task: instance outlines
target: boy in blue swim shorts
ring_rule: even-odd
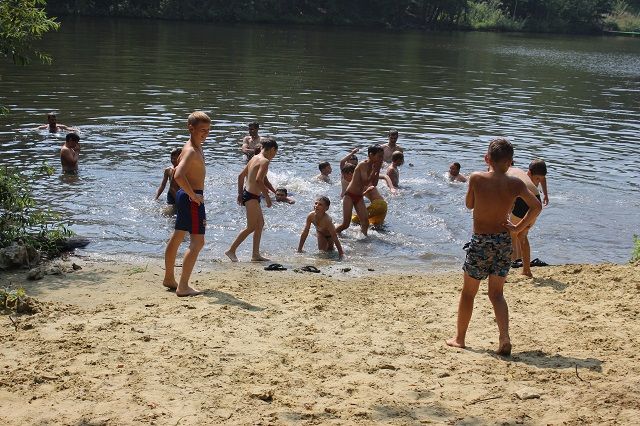
[[[197,111],[189,115],[188,124],[190,139],[183,147],[173,174],[173,178],[180,188],[176,194],[176,201],[177,213],[175,229],[167,245],[165,252],[165,273],[163,284],[166,288],[175,289],[177,296],[194,296],[202,293],[198,290],[189,286],[189,279],[200,251],[203,247],[206,221],[203,192],[206,171],[202,146],[210,131],[211,119],[203,112]],[[174,273],[175,262],[179,246],[188,232],[190,236],[190,244],[184,256],[180,281],[176,281]]]
[[[506,174],[513,160],[513,147],[505,138],[492,139],[484,160],[489,166],[489,172],[475,172],[471,174],[465,201],[467,208],[473,209],[473,235],[463,267],[464,281],[459,303],[457,322],[457,332],[454,338],[447,340],[446,344],[453,347],[465,348],[465,337],[472,314],[475,296],[479,288],[480,281],[488,277],[488,294],[493,307],[499,331],[499,343],[497,354],[509,356],[512,348],[508,328],[509,322],[508,307],[503,294],[503,288],[510,266],[512,250],[510,232],[520,232],[532,223],[541,210],[541,205],[522,180]],[[516,226],[506,220],[517,197],[521,197],[530,209]]]

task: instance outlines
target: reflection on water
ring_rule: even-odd
[[[59,167],[58,153],[65,137],[33,130],[51,109],[58,112],[58,121],[81,129],[80,176],[43,176],[36,184],[37,199],[63,213],[75,232],[95,238],[88,251],[129,256],[161,256],[174,220],[162,214],[164,203],[152,201],[171,149],[187,139],[186,115],[197,108],[210,112],[215,122],[205,148],[208,171],[205,196],[209,228],[203,258],[218,259],[245,223],[244,210],[235,204],[236,177],[242,166],[238,149],[247,121],[260,120],[263,135],[274,135],[282,145],[271,167],[270,181],[287,187],[297,202],[293,206],[278,204],[266,211],[265,252],[274,258],[294,262],[318,261],[309,239],[306,255],[293,254],[306,216],[316,195],[328,195],[332,201],[330,213],[336,220],[340,217],[338,161],[350,148],[385,142],[388,128],[398,128],[407,163],[400,170],[403,187],[398,196],[390,196],[387,226],[363,240],[354,227],[345,232],[344,245],[353,264],[364,266],[405,265],[422,268],[459,268],[464,253],[461,248],[470,235],[471,215],[464,206],[465,185],[449,183],[442,177],[451,161],[460,161],[463,174],[484,168],[483,153],[491,136],[509,136],[516,148],[516,164],[524,167],[535,157],[545,158],[549,166],[550,203],[531,234],[533,255],[550,263],[610,261],[625,262],[630,254],[632,233],[639,233],[638,156],[640,97],[640,45],[633,39],[458,33],[382,33],[349,30],[222,26],[168,22],[85,19],[65,22],[60,32],[47,37],[46,49],[56,56],[53,66],[34,65],[24,68],[0,64],[0,101],[13,111],[0,122],[0,161],[34,173],[44,161]],[[334,185],[312,182],[320,160],[332,162]],[[249,258],[249,241],[239,249],[240,258]]]

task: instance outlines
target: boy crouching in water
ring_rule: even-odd
[[[467,207],[473,210],[473,235],[463,268],[464,274],[464,281],[459,303],[457,322],[457,332],[455,337],[446,341],[449,346],[465,348],[465,337],[472,314],[474,301],[481,280],[489,277],[488,294],[493,307],[499,331],[499,346],[496,354],[509,356],[512,348],[508,328],[509,322],[508,307],[503,295],[503,287],[510,267],[512,246],[510,232],[518,233],[532,223],[541,210],[541,204],[529,190],[522,180],[506,174],[512,162],[514,147],[504,138],[492,139],[484,160],[489,166],[489,172],[473,172],[469,179],[469,184],[465,202]],[[517,197],[521,197],[530,208],[516,227],[506,220]]]
[[[182,149],[177,165],[173,174],[173,178],[180,188],[176,194],[176,204],[177,212],[175,229],[167,245],[165,252],[165,274],[163,282],[164,286],[176,290],[176,296],[194,296],[202,293],[198,290],[189,286],[188,282],[199,253],[204,245],[204,238],[206,223],[206,217],[203,194],[206,171],[202,146],[210,131],[211,119],[203,112],[196,111],[188,116],[188,127],[190,134],[190,138]],[[190,244],[184,255],[182,270],[180,281],[176,282],[174,274],[174,267],[178,249],[188,231],[190,235]]]
[[[236,238],[229,249],[225,253],[232,262],[238,262],[236,251],[239,245],[253,232],[252,261],[264,261],[268,260],[260,255],[260,245],[261,237],[264,226],[264,219],[260,203],[260,193],[264,196],[268,209],[273,204],[269,195],[267,175],[270,161],[275,157],[278,147],[276,139],[269,137],[262,144],[262,149],[259,155],[254,156],[247,164],[238,177],[238,194],[237,203],[246,207],[247,226]]]
[[[298,252],[303,252],[303,248],[310,229],[311,224],[315,225],[317,233],[318,249],[322,251],[333,251],[335,245],[338,251],[339,259],[343,259],[344,253],[340,243],[331,217],[326,213],[330,206],[330,201],[328,197],[322,196],[317,199],[314,204],[314,209],[307,217],[305,227],[301,235],[298,248]]]

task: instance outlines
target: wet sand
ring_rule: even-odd
[[[351,271],[327,274],[267,272],[256,264],[217,264],[205,272],[196,268],[193,278],[205,294],[194,298],[179,298],[161,286],[163,269],[157,260],[143,266],[100,262],[71,258],[84,269],[46,277],[40,281],[26,281],[24,272],[0,275],[3,287],[23,285],[28,293],[42,302],[42,313],[17,316],[15,327],[4,314],[0,335],[0,423],[10,425],[39,424],[325,424],[495,424],[632,424],[640,419],[640,365],[639,354],[640,275],[638,265],[568,265],[533,269],[536,279],[523,278],[512,270],[505,292],[511,315],[512,358],[496,357],[497,331],[484,282],[478,295],[465,350],[447,347],[443,341],[454,334],[461,273],[429,274],[417,273],[353,276]]]

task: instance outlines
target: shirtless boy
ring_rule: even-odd
[[[342,247],[340,243],[331,217],[326,213],[330,206],[330,201],[328,197],[322,196],[317,199],[314,204],[314,209],[307,217],[305,227],[301,235],[298,248],[298,252],[303,252],[303,248],[312,223],[316,227],[317,235],[318,249],[322,251],[333,251],[334,244],[338,251],[339,258],[342,259],[344,255]]]
[[[319,167],[320,174],[314,178],[318,180],[327,183],[331,183],[330,176],[332,170],[331,166],[329,162],[321,162],[318,167]]]
[[[179,157],[182,151],[182,148],[174,148],[171,152],[171,162],[172,166],[165,168],[163,175],[163,179],[161,184],[156,193],[155,199],[157,200],[164,191],[164,190],[168,181],[169,183],[169,189],[167,193],[167,204],[175,207],[176,201],[176,194],[179,189],[179,185],[175,181],[173,177],[175,171],[175,167],[177,167]]]
[[[389,138],[387,144],[382,145],[384,152],[384,162],[388,163],[392,163],[392,156],[394,152],[398,151],[402,152],[405,150],[396,144],[399,136],[397,129],[390,129],[389,132]]]
[[[398,168],[404,164],[404,156],[401,151],[397,151],[392,154],[391,160],[392,160],[386,171],[386,175],[390,178],[392,182],[394,187],[399,187],[399,172]]]
[[[264,226],[264,219],[260,203],[260,193],[264,196],[268,209],[272,203],[266,183],[266,178],[270,161],[275,157],[278,147],[276,140],[272,138],[268,138],[262,142],[262,149],[260,154],[253,157],[238,176],[238,192],[237,203],[246,207],[247,227],[239,234],[230,247],[225,253],[233,262],[238,262],[236,251],[239,245],[253,232],[252,261],[266,261],[267,259],[261,256],[260,251],[260,242],[262,233]]]
[[[465,202],[468,209],[473,209],[473,234],[463,268],[464,280],[459,303],[457,322],[457,332],[455,337],[446,341],[447,345],[465,349],[465,337],[472,314],[474,301],[481,280],[489,276],[488,295],[493,307],[499,331],[499,342],[497,354],[509,356],[512,348],[508,330],[509,322],[508,307],[503,294],[503,288],[510,266],[512,250],[510,232],[520,232],[530,225],[541,210],[540,203],[520,179],[507,175],[513,156],[513,147],[505,138],[492,139],[485,157],[485,162],[491,167],[489,172],[475,172],[471,174]],[[514,202],[520,196],[529,207],[529,211],[525,214],[520,223],[515,226],[506,220]]]
[[[204,237],[206,225],[206,216],[203,193],[206,170],[202,145],[210,132],[211,120],[204,112],[196,111],[188,116],[188,126],[190,138],[183,147],[173,174],[173,178],[180,188],[176,194],[176,201],[177,213],[174,233],[170,238],[165,251],[165,273],[163,283],[165,287],[175,290],[178,297],[199,295],[200,291],[189,286],[189,279],[196,262],[199,253],[204,245]],[[174,267],[178,249],[187,232],[190,234],[190,243],[184,255],[182,270],[180,281],[176,282],[174,274]]]
[[[291,197],[288,196],[288,192],[286,188],[282,187],[278,187],[275,192],[275,201],[278,202],[283,202],[289,204],[294,204],[295,200]]]
[[[544,196],[544,205],[548,205],[548,197],[546,179],[547,168],[544,160],[533,160],[530,164],[527,172],[515,167],[509,168],[507,175],[518,178],[524,182],[527,187],[540,202],[541,199],[539,189],[538,189],[541,184]],[[530,265],[531,263],[531,250],[528,238],[528,233],[535,223],[535,220],[528,226],[519,233],[512,233],[511,236],[513,243],[513,259],[522,259],[523,270],[521,274],[532,278]],[[512,223],[517,225],[529,210],[528,205],[518,196],[511,212],[510,219]]]
[[[68,174],[77,174],[78,170],[78,162],[80,150],[79,142],[80,140],[79,136],[75,133],[68,133],[65,138],[65,142],[61,148],[60,155],[63,173]]]
[[[339,233],[350,226],[352,211],[355,210],[360,220],[360,225],[362,233],[366,236],[369,225],[367,210],[363,199],[363,195],[366,189],[370,186],[376,186],[379,178],[379,174],[382,163],[383,155],[383,148],[377,144],[368,148],[368,159],[361,162],[356,166],[351,180],[348,185],[344,194],[343,203],[343,220],[336,230]]]
[[[258,133],[259,129],[259,122],[252,122],[248,124],[248,135],[243,138],[242,143],[241,149],[244,154],[247,162],[255,155],[257,155],[256,152],[261,150],[260,144],[262,140]]]
[[[462,182],[462,183],[467,182],[467,178],[462,174],[460,173],[461,167],[460,163],[456,162],[450,164],[448,175],[449,173],[449,180],[451,181]]]
[[[77,132],[77,130],[62,124],[58,124],[57,121],[56,114],[52,112],[47,115],[47,124],[42,125],[37,128],[40,129],[48,129],[50,133],[55,133],[61,130],[72,132]]]

